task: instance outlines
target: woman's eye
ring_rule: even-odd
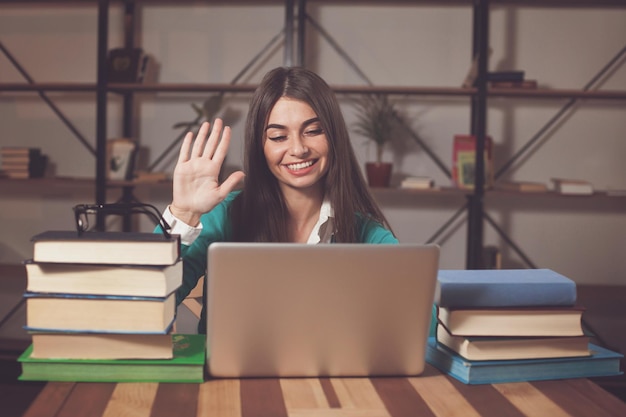
[[[272,136],[268,136],[268,139],[272,141],[281,141],[286,139],[288,137],[284,135],[274,135]]]
[[[317,129],[312,129],[305,131],[305,135],[310,136],[315,136],[319,135],[323,133],[323,129],[319,128],[315,128]]]

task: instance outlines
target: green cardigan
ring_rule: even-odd
[[[177,305],[181,303],[184,299],[197,284],[199,278],[205,275],[207,267],[207,253],[209,245],[215,242],[228,241],[230,226],[228,215],[229,209],[238,192],[231,192],[225,200],[209,212],[201,216],[202,231],[196,240],[189,246],[181,245],[181,253],[183,261],[183,282],[176,294]],[[390,231],[377,222],[367,221],[361,223],[360,242],[370,244],[397,244],[398,240]],[[203,307],[198,328],[199,333],[206,333],[206,313]]]

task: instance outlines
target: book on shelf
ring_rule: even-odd
[[[40,148],[35,147],[15,146],[2,146],[0,149],[0,157],[4,158],[7,157],[28,157],[40,154],[41,151]]]
[[[488,85],[492,88],[500,88],[505,89],[509,88],[524,89],[538,89],[538,82],[535,80],[521,80],[519,81],[490,81]]]
[[[476,137],[472,135],[456,134],[453,139],[452,172],[452,179],[455,186],[464,189],[473,189],[475,182],[476,148]],[[484,146],[484,181],[485,187],[489,187],[493,185],[494,172],[493,161],[493,141],[490,136],[486,136]]]
[[[444,326],[438,324],[436,336],[438,342],[468,360],[513,360],[560,357],[583,356],[589,356],[588,342],[590,337],[585,336],[563,337],[488,337],[454,336],[448,332]]]
[[[550,306],[573,306],[576,301],[577,294],[575,282],[569,278],[550,269],[504,269],[482,270],[442,270],[438,272],[435,294],[435,304],[444,307],[511,307]]]
[[[175,302],[175,292],[166,297],[96,296],[90,295],[62,294],[32,293],[26,292],[24,296],[26,303],[26,330],[33,331],[78,332],[139,333],[159,333],[164,334],[169,332],[175,318],[176,307]]]
[[[547,380],[596,377],[621,375],[620,366],[620,360],[624,355],[590,343],[588,347],[590,354],[586,356],[514,360],[473,361],[465,359],[456,353],[438,343],[434,337],[430,337],[427,344],[426,362],[443,372],[466,384],[487,384]]]
[[[541,182],[525,181],[505,181],[496,183],[495,189],[499,190],[508,191],[512,191],[526,193],[544,193],[548,191],[548,187],[547,184]]]
[[[554,186],[554,191],[560,194],[571,195],[592,195],[594,192],[594,188],[592,183],[588,181],[575,179],[556,178],[552,178],[551,180]]]
[[[178,261],[172,265],[107,265],[60,263],[39,263],[32,260],[28,260],[24,262],[27,275],[27,292],[56,293],[104,295],[159,297],[165,297],[177,289],[182,283],[182,260]]]
[[[524,81],[525,75],[525,71],[519,70],[505,70],[501,71],[493,71],[487,72],[487,81],[492,82],[519,82]]]
[[[24,351],[18,360],[21,364],[22,372],[19,379],[25,381],[58,381],[81,382],[155,382],[178,383],[202,383],[204,379],[205,347],[205,335],[184,335],[176,334],[172,336],[173,350],[173,359],[129,359],[107,360],[85,359],[38,359],[32,357],[32,345]]]
[[[33,158],[27,154],[23,155],[24,156],[16,155],[2,156],[2,167],[5,168],[15,167],[18,168],[28,168],[29,164]]]
[[[525,307],[507,308],[503,307],[454,309],[443,307],[438,307],[437,320],[454,336],[508,336],[512,337],[533,336],[583,336],[582,317],[584,309],[580,307]]]
[[[75,231],[46,231],[32,237],[33,247],[33,261],[39,262],[91,264],[162,265],[171,265],[177,262],[180,256],[180,235],[173,235],[167,238],[161,233],[127,232],[84,232],[79,234]]]
[[[434,186],[434,181],[431,177],[423,176],[411,176],[405,178],[401,181],[400,188],[405,189],[432,189]]]
[[[6,176],[17,179],[39,178],[44,175],[47,164],[47,156],[42,154],[40,148],[18,147],[3,147],[0,149],[1,163],[1,167]]]
[[[44,332],[35,332],[30,334],[32,341],[32,349],[31,358],[44,359],[171,359],[173,355],[172,334],[119,334]]]
[[[3,168],[2,167],[2,172],[5,177],[11,179],[27,179],[31,178],[31,176],[28,170],[14,170]]]

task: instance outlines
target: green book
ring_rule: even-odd
[[[205,347],[205,335],[178,335],[173,335],[174,359],[158,360],[97,360],[39,359],[31,358],[32,346],[28,347],[18,359],[22,367],[22,373],[19,379],[26,381],[107,382],[158,382],[181,383],[202,383],[204,379]]]

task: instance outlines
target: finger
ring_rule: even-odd
[[[222,164],[225,159],[230,145],[231,135],[231,130],[229,126],[225,126],[223,131],[221,140],[217,146],[212,159],[217,163]]]
[[[188,161],[189,159],[189,152],[190,150],[193,137],[193,133],[192,132],[188,132],[185,136],[179,152],[178,163],[182,163]]]
[[[221,184],[220,189],[220,197],[224,198],[237,187],[237,186],[245,177],[245,173],[242,171],[237,171],[230,174],[225,181]]]
[[[222,135],[223,125],[223,121],[217,117],[213,123],[213,127],[210,134],[205,146],[203,154],[202,154],[204,158],[212,159],[216,149],[220,141],[220,136]]]
[[[203,153],[205,147],[206,139],[210,126],[208,122],[203,122],[199,130],[192,148],[192,156],[196,156],[201,157]]]

